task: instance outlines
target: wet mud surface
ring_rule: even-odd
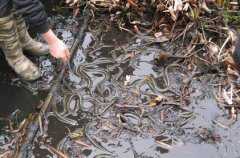
[[[132,37],[125,32],[121,32],[116,29],[106,27],[103,20],[90,27],[82,46],[78,51],[77,55],[73,62],[72,69],[68,71],[51,106],[50,112],[46,116],[48,121],[47,126],[44,130],[44,139],[40,137],[35,139],[33,154],[35,158],[52,157],[61,157],[50,148],[53,147],[68,157],[77,158],[182,158],[198,158],[202,157],[209,158],[238,158],[240,154],[239,145],[240,141],[239,130],[239,120],[228,128],[223,125],[227,120],[225,111],[219,107],[215,97],[216,88],[214,84],[222,78],[216,74],[206,74],[191,78],[192,71],[186,71],[189,69],[181,62],[173,62],[164,66],[155,65],[155,59],[159,52],[169,48],[164,45],[148,45],[145,35]],[[24,116],[28,115],[46,94],[47,90],[38,92],[22,84],[18,84],[17,79],[13,80],[11,69],[3,66],[1,75],[5,79],[0,82],[1,115],[10,116],[16,109],[20,109],[20,113]],[[56,16],[51,18],[55,22],[54,29],[61,38],[70,46],[74,39],[73,30],[79,27],[76,21],[71,18],[67,19],[61,16]],[[50,82],[56,74],[56,61],[45,57],[38,59],[45,83]],[[10,148],[11,137],[7,133],[3,133],[0,137],[0,152]],[[223,119],[223,123],[218,123],[218,119]],[[47,83],[42,89],[49,87]]]

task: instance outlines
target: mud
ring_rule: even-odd
[[[214,96],[216,90],[213,84],[220,77],[215,74],[206,74],[193,78],[187,88],[188,93],[187,98],[182,102],[178,102],[180,98],[182,81],[190,76],[182,68],[172,67],[168,72],[170,92],[159,92],[155,86],[150,86],[144,82],[138,82],[149,76],[157,78],[157,87],[162,88],[167,87],[160,75],[164,71],[163,67],[154,64],[154,57],[158,52],[166,49],[165,45],[153,45],[145,46],[146,42],[144,37],[132,37],[125,32],[121,32],[116,29],[102,29],[100,23],[96,21],[96,25],[92,27],[86,35],[82,48],[78,52],[74,62],[74,68],[82,68],[79,76],[70,71],[66,76],[57,100],[57,113],[64,118],[75,120],[79,125],[72,125],[60,119],[53,114],[48,115],[49,122],[45,142],[35,140],[33,153],[36,158],[49,157],[57,157],[57,155],[50,152],[45,144],[49,144],[69,157],[106,158],[110,157],[119,158],[176,158],[198,158],[202,157],[209,158],[236,158],[240,157],[239,140],[239,120],[229,128],[224,128],[215,122],[216,118],[226,119],[225,110],[219,108]],[[22,84],[18,84],[18,79],[13,79],[15,75],[8,67],[4,66],[0,72],[3,79],[0,83],[1,116],[9,117],[16,109],[20,109],[23,117],[33,111],[35,106],[44,95],[32,91]],[[74,35],[73,30],[79,27],[72,18],[67,18],[60,16],[54,16],[52,21],[56,24],[54,29],[61,38],[70,46]],[[49,85],[55,74],[56,61],[46,57],[39,59],[43,76]],[[64,97],[68,97],[74,94],[80,95],[78,104],[77,97],[71,101],[68,108],[64,112]],[[4,133],[0,138],[0,152],[5,144],[9,144]],[[162,101],[151,103],[155,97],[163,95],[168,97],[167,102]],[[71,133],[79,134],[72,138]],[[81,146],[77,141],[86,144]],[[56,109],[51,111],[56,113]],[[86,74],[84,77],[83,69]]]

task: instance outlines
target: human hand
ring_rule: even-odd
[[[50,44],[49,43],[50,54],[54,57],[59,59],[60,58],[64,61],[62,62],[67,62],[70,58],[70,53],[66,45],[59,39],[56,40],[56,41]]]
[[[66,3],[71,7],[78,4],[80,1],[81,0],[66,0]]]
[[[54,33],[50,28],[46,33],[42,34],[43,38],[45,39],[49,46],[50,52],[51,55],[56,58],[60,58],[65,62],[67,62],[70,58],[70,53],[67,47]]]

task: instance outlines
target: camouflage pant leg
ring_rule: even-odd
[[[13,15],[16,22],[17,30],[17,34],[18,32],[20,42],[23,44],[28,42],[26,37],[25,39],[24,37],[27,33],[28,35],[26,23],[25,22],[21,15],[17,15],[15,14]]]
[[[22,17],[21,15],[14,14],[14,18],[16,22],[17,28],[17,32],[19,37],[20,43],[21,41],[22,47],[23,49],[28,51],[33,55],[42,55],[49,54],[49,49],[48,45],[42,43],[35,40],[29,35],[27,27],[25,21]]]
[[[33,80],[39,77],[41,75],[40,74],[37,67],[27,58],[23,55],[21,44],[20,44],[15,22],[13,16],[10,16],[6,17],[0,18],[0,46],[2,49],[4,53],[5,57],[9,64],[15,71],[18,74],[22,77],[27,80]]]
[[[23,55],[22,52],[21,46],[19,42],[19,38],[16,29],[16,25],[14,21],[12,16],[7,16],[9,17],[0,18],[0,45],[8,61],[8,58],[12,58],[10,59],[14,61],[20,56]]]

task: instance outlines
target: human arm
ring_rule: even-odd
[[[50,28],[47,18],[47,15],[42,4],[39,0],[13,0],[13,3],[16,9],[18,14],[22,15],[26,22],[29,26],[30,29],[37,33],[39,33],[43,36],[44,40],[48,43],[50,50],[51,55],[57,58],[61,58],[63,61],[67,61],[69,58],[69,51],[68,49],[63,42],[59,39],[57,37]]]
[[[44,39],[49,45],[50,52],[52,56],[56,58],[60,58],[65,62],[70,58],[70,54],[68,49],[64,43],[59,39],[57,37],[50,28],[48,32],[47,30],[47,32],[42,34],[42,35]]]

